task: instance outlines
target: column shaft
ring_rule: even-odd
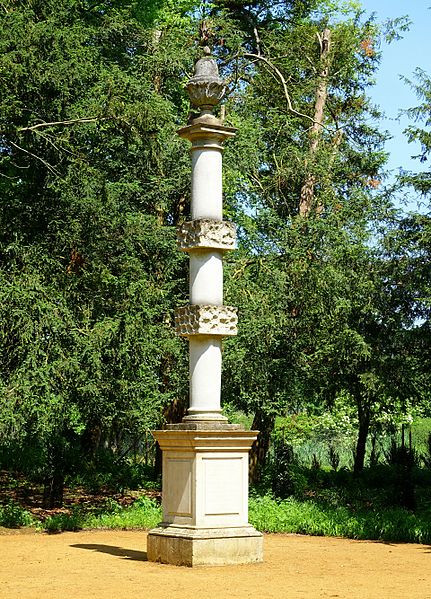
[[[221,339],[216,337],[204,336],[190,337],[189,343],[190,365],[190,406],[188,412],[188,416],[205,420],[213,418],[219,419],[221,409],[220,405],[221,387],[221,368],[222,364],[221,349]]]
[[[201,304],[206,305],[215,305],[219,306],[223,305],[223,273],[222,252],[218,251],[204,250],[198,250],[200,251],[190,252],[190,304],[197,305]]]
[[[209,218],[217,220],[222,220],[222,149],[216,146],[204,146],[205,142],[211,143],[209,140],[199,140],[200,144],[198,147],[192,147],[192,191],[191,218],[196,219]]]

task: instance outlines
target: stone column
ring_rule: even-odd
[[[235,129],[222,126],[214,116],[207,111],[189,126],[180,130],[179,135],[191,142],[192,174],[191,220],[178,228],[179,247],[190,255],[190,305],[177,311],[177,329],[180,334],[189,338],[190,364],[190,405],[185,420],[210,421],[227,421],[221,414],[220,400],[221,386],[221,340],[223,336],[236,334],[236,308],[223,306],[223,253],[235,248],[235,228],[233,223],[223,221],[222,200],[222,154],[224,141],[235,134]],[[208,84],[197,74],[189,83],[188,87],[195,102],[208,101]],[[203,59],[197,63],[197,73],[202,64],[208,69],[208,64],[217,67],[213,59]],[[213,75],[212,90],[223,90],[222,81]],[[215,97],[222,96],[220,92]]]
[[[211,112],[223,97],[225,86],[219,76],[216,62],[205,48],[206,56],[196,63],[195,76],[186,84],[191,101],[202,112],[190,125],[179,130],[179,135],[191,142],[192,180],[191,219],[178,228],[179,249],[188,253],[190,262],[189,304],[176,311],[176,327],[178,334],[188,338],[190,362],[189,374],[190,390],[189,409],[181,425],[167,425],[166,430],[154,432],[163,453],[163,522],[148,534],[148,560],[190,566],[198,565],[246,563],[262,561],[262,535],[248,524],[248,452],[258,433],[241,430],[239,425],[228,424],[221,412],[221,386],[222,338],[237,333],[237,308],[223,305],[223,253],[235,248],[236,237],[234,224],[223,220],[222,185],[222,154],[224,141],[235,135],[235,129],[223,125]]]

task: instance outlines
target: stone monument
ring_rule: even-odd
[[[235,129],[223,125],[213,114],[213,109],[224,96],[225,86],[219,75],[216,61],[205,47],[205,56],[196,62],[194,75],[187,84],[188,94],[194,106],[200,109],[200,115],[187,126],[179,130],[177,134],[191,142],[192,176],[191,219],[177,228],[179,248],[188,253],[190,264],[189,304],[176,311],[176,331],[189,340],[190,397],[188,412],[181,423],[153,433],[163,452],[163,475],[162,488],[163,522],[148,534],[148,560],[187,566],[237,564],[263,561],[263,536],[248,523],[248,453],[258,433],[243,430],[239,425],[229,424],[221,412],[221,386],[222,338],[237,333],[237,308],[223,305],[223,253],[235,248],[236,235],[234,223],[223,221],[222,198],[222,159],[223,143],[235,134]]]

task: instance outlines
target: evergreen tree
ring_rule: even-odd
[[[386,158],[383,148],[385,134],[378,130],[379,114],[366,96],[380,58],[377,49],[379,32],[373,21],[363,19],[361,12],[346,6],[344,19],[335,19],[328,2],[300,3],[238,3],[226,2],[227,15],[244,28],[241,50],[238,46],[226,70],[237,84],[228,102],[228,120],[239,127],[238,141],[227,151],[227,160],[234,171],[227,174],[230,206],[241,226],[242,244],[237,263],[232,263],[229,289],[232,303],[240,304],[242,320],[238,340],[230,340],[226,360],[226,398],[255,416],[253,426],[262,431],[252,453],[252,466],[263,463],[276,414],[320,404],[331,405],[336,393],[347,390],[353,395],[363,427],[358,433],[358,470],[362,467],[370,410],[380,392],[373,375],[380,366],[373,361],[378,341],[373,325],[378,321],[382,294],[375,254],[368,249],[375,225],[388,207],[383,195],[376,192]]]
[[[172,312],[185,293],[185,263],[176,247],[173,226],[184,206],[188,183],[188,156],[175,133],[176,124],[186,120],[187,111],[181,84],[192,63],[192,44],[184,23],[174,29],[169,24],[169,2],[90,2],[78,0],[3,1],[0,26],[1,144],[0,268],[1,292],[0,440],[3,444],[39,447],[45,461],[47,505],[61,501],[61,487],[73,447],[89,452],[105,438],[111,446],[117,439],[131,435],[138,439],[144,430],[159,423],[164,405],[185,394],[184,346],[172,333]]]

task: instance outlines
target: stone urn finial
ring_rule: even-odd
[[[190,100],[194,106],[200,109],[201,113],[201,117],[207,115],[212,115],[213,108],[218,104],[223,97],[225,92],[225,85],[223,81],[219,76],[218,67],[216,61],[211,55],[211,51],[208,47],[204,47],[204,56],[196,62],[194,76],[187,82],[186,87]]]

